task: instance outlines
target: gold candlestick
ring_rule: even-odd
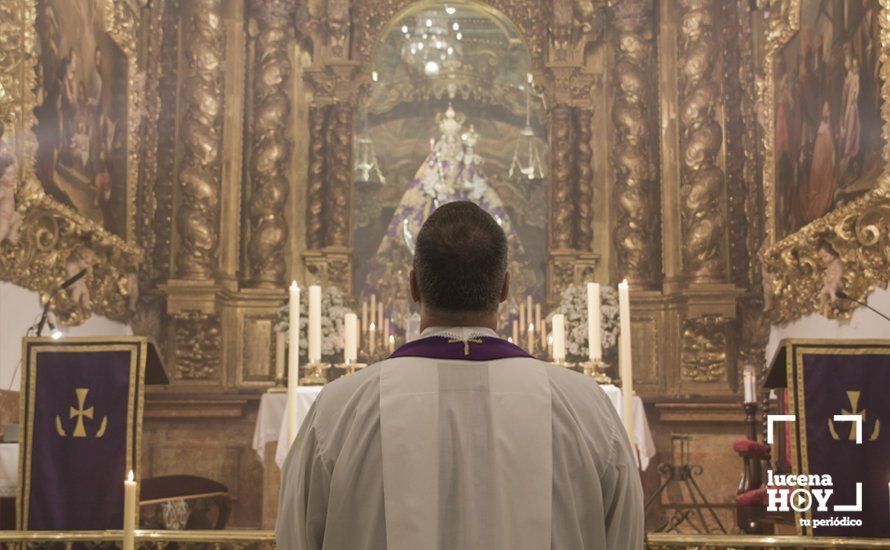
[[[303,374],[299,381],[300,385],[310,386],[317,385],[325,385],[327,381],[326,373],[326,369],[330,368],[330,365],[322,362],[316,362],[303,365],[301,367]]]
[[[611,384],[612,380],[606,373],[610,365],[602,361],[588,361],[580,364],[583,374],[592,378],[599,384]]]

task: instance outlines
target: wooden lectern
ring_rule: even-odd
[[[123,483],[130,469],[139,479],[144,386],[148,384],[168,384],[168,379],[154,344],[145,337],[119,338],[24,338],[23,343],[23,367],[21,379],[21,420],[17,528],[25,530],[94,530],[121,529],[123,525]]]
[[[786,420],[773,422],[773,457],[789,457],[792,472],[797,475],[820,477],[820,485],[811,484],[788,486],[788,508],[794,511],[798,533],[806,535],[849,537],[890,537],[890,498],[888,492],[890,477],[890,406],[890,340],[844,340],[789,339],[781,341],[763,385],[767,388],[788,390],[779,414],[790,415]],[[832,492],[826,504],[821,507],[811,491]],[[787,445],[781,441],[783,433],[788,435]]]

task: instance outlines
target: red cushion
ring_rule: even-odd
[[[765,459],[769,454],[769,448],[765,445],[759,442],[750,440],[738,440],[733,443],[733,450],[738,453],[754,459]]]
[[[767,490],[765,486],[740,494],[734,498],[738,506],[766,506],[767,502]]]

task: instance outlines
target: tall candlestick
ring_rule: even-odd
[[[344,315],[344,363],[347,364],[355,363],[357,360],[357,316],[353,313],[349,312]]]
[[[285,354],[287,335],[283,332],[276,332],[275,335],[276,338],[275,343],[275,376],[276,384],[282,384],[284,380],[285,370]]]
[[[135,550],[135,532],[137,517],[137,509],[136,505],[137,497],[137,484],[134,478],[134,472],[130,470],[127,478],[124,482],[124,505],[123,528],[123,539],[122,550]]]
[[[375,352],[376,338],[376,323],[372,321],[369,325],[369,353],[372,358]]]
[[[515,318],[512,322],[512,342],[518,344],[519,342],[519,323]]]
[[[626,279],[618,285],[619,297],[620,330],[619,345],[619,369],[622,382],[622,405],[623,419],[629,439],[633,442],[634,427],[633,420],[633,390],[632,367],[631,324],[628,285]]]
[[[528,328],[527,336],[528,342],[528,350],[527,350],[530,355],[534,355],[535,345],[534,323],[529,323]]]
[[[288,448],[296,436],[298,430],[297,413],[297,388],[299,384],[299,337],[300,315],[300,289],[294,280],[289,289],[289,317],[288,382],[286,411],[287,409]]]
[[[321,288],[318,284],[309,286],[309,308],[308,319],[309,323],[308,334],[308,359],[309,363],[314,364],[321,362]]]
[[[553,342],[553,348],[552,355],[554,362],[561,362],[565,360],[566,353],[565,346],[565,316],[562,314],[554,314],[552,320]]]
[[[601,329],[601,310],[600,285],[597,283],[587,283],[587,299],[588,329],[589,359],[591,363],[602,360]]]

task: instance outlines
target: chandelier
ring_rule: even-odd
[[[376,183],[385,184],[385,179],[379,167],[373,142],[367,130],[367,115],[365,111],[362,116],[362,128],[356,140],[355,151],[355,161],[354,165],[355,181],[366,183]]]
[[[544,169],[535,135],[530,123],[530,104],[532,81],[532,76],[530,73],[527,77],[526,96],[526,119],[524,128],[519,133],[514,150],[513,156],[508,174],[512,178],[532,180],[541,179],[545,177]]]
[[[450,16],[454,14],[455,10],[452,6],[445,6],[443,15],[437,12],[426,12],[415,17],[413,29],[406,24],[402,25],[401,30],[405,40],[401,50],[402,59],[411,66],[421,71],[428,76],[437,76],[443,68],[458,65],[462,56],[461,41],[463,37],[459,22],[451,20]]]

